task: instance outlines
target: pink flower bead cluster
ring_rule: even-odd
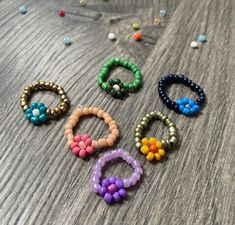
[[[92,146],[92,140],[88,134],[83,134],[82,136],[78,135],[77,134],[74,138],[74,142],[70,145],[70,147],[73,153],[81,158],[83,158],[87,156],[85,155],[93,154],[94,150],[94,148]]]
[[[109,204],[110,203],[114,201],[115,202],[119,202],[121,199],[126,197],[126,193],[125,188],[128,188],[135,185],[140,179],[141,175],[142,175],[143,171],[139,162],[132,156],[127,152],[122,149],[117,149],[119,150],[114,150],[105,154],[99,159],[97,161],[93,169],[92,177],[91,181],[92,187],[92,191],[98,194],[103,197],[104,201]],[[117,158],[121,158],[131,165],[134,170],[133,174],[128,178],[124,179],[117,179],[114,177],[107,178],[102,180],[101,185],[100,183],[100,179],[102,175],[102,169],[108,161],[112,160]]]

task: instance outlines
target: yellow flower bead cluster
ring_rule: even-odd
[[[141,146],[140,150],[145,156],[146,154],[146,158],[148,161],[152,161],[154,158],[158,161],[160,161],[162,157],[164,157],[166,153],[165,152],[162,148],[162,144],[161,141],[160,141],[155,138],[152,137],[148,139],[146,138],[144,138],[141,140],[142,144],[142,148]]]

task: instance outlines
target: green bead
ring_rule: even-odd
[[[122,94],[119,90],[117,93],[117,97],[121,98],[122,96]]]
[[[110,92],[113,97],[116,97],[117,93],[116,91],[112,89]]]
[[[107,81],[109,82],[108,83],[113,86],[115,83],[116,82],[112,79],[111,79]]]
[[[130,88],[129,89],[129,84],[127,83],[123,83],[123,85],[124,89],[128,91]]]
[[[123,64],[123,65],[126,69],[128,66],[128,61],[124,61]]]
[[[101,86],[103,83],[103,79],[100,77],[98,77],[98,84]]]
[[[108,86],[105,82],[101,84],[103,85],[102,86],[101,85],[102,89],[107,90],[108,88]]]
[[[129,84],[129,90],[133,90],[134,88],[133,84]]]
[[[133,81],[133,85],[135,88],[139,88],[141,86],[142,82],[139,80],[135,80]]]
[[[137,75],[137,77],[141,77],[141,75],[140,71],[137,71],[134,73],[136,78]]]

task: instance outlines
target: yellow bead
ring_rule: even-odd
[[[149,152],[149,148],[145,145],[143,146],[142,146],[140,150],[143,154],[147,154]]]
[[[154,154],[151,152],[149,152],[146,157],[146,158],[148,161],[152,161],[154,158]]]
[[[148,139],[147,138],[143,138],[142,141],[143,146],[144,145],[148,145],[149,143]]]
[[[156,160],[158,161],[161,160],[161,155],[159,153],[155,153],[154,155]]]
[[[156,143],[158,141],[154,138],[152,136],[149,140],[149,144],[151,144],[151,145]]]
[[[157,140],[156,145],[159,150],[162,146],[162,143],[159,141],[158,142]]]
[[[159,149],[158,153],[159,153],[161,157],[165,156],[165,151],[163,149]]]

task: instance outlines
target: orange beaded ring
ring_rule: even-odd
[[[87,107],[83,108],[79,108],[73,112],[69,119],[69,120],[65,127],[65,134],[67,138],[68,142],[68,144],[70,147],[73,153],[81,158],[83,158],[88,155],[90,155],[94,153],[95,149],[98,149],[113,145],[119,135],[119,130],[116,121],[114,121],[110,115],[103,110],[99,108],[95,107],[96,108],[90,107]],[[81,116],[86,116],[89,115],[94,115],[100,118],[104,118],[105,123],[109,125],[109,129],[110,133],[107,138],[102,138],[97,140],[92,140],[88,134],[78,135],[74,136],[73,133],[73,128],[75,127],[79,120]]]

